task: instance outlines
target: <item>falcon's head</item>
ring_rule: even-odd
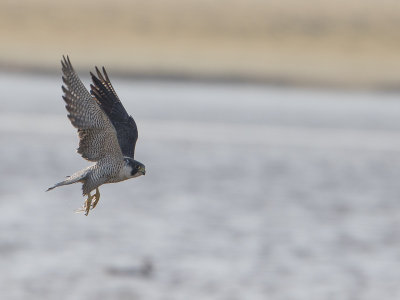
[[[141,163],[131,158],[125,156],[124,161],[125,163],[123,167],[120,172],[120,177],[126,179],[137,177],[143,175],[146,173],[145,166]]]

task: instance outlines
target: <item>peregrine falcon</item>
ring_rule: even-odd
[[[48,191],[60,186],[81,182],[83,195],[87,197],[82,208],[76,212],[84,212],[87,217],[90,210],[95,208],[100,198],[99,186],[103,184],[118,182],[146,174],[145,165],[133,159],[138,133],[137,127],[133,118],[129,116],[118,97],[103,66],[102,73],[95,66],[97,77],[90,72],[93,83],[90,87],[90,94],[72,67],[69,57],[63,56],[62,67],[64,85],[62,86],[63,96],[71,123],[78,130],[79,144],[77,152],[85,159],[96,163],[67,177],[67,179],[54,185],[47,190]],[[97,190],[95,194],[91,195],[93,190]]]

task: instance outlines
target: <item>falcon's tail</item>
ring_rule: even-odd
[[[53,186],[47,189],[46,192],[51,190],[55,188],[60,186],[72,184],[77,182],[80,180],[72,180],[74,181],[69,180],[69,178],[65,180],[56,184]]]
[[[86,177],[88,173],[88,170],[90,167],[86,169],[85,169],[73,174],[74,175],[68,176],[67,175],[67,179],[58,183],[57,183],[53,186],[47,189],[46,192],[51,190],[57,187],[65,185],[69,185],[75,183],[83,181]]]

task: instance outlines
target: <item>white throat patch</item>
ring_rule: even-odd
[[[131,177],[132,167],[130,166],[125,164],[121,169],[119,173],[119,178],[122,180],[128,179],[133,177],[132,175]]]

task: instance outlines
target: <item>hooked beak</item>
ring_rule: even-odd
[[[146,174],[146,170],[144,168],[140,168],[139,171],[142,175],[145,175]]]

